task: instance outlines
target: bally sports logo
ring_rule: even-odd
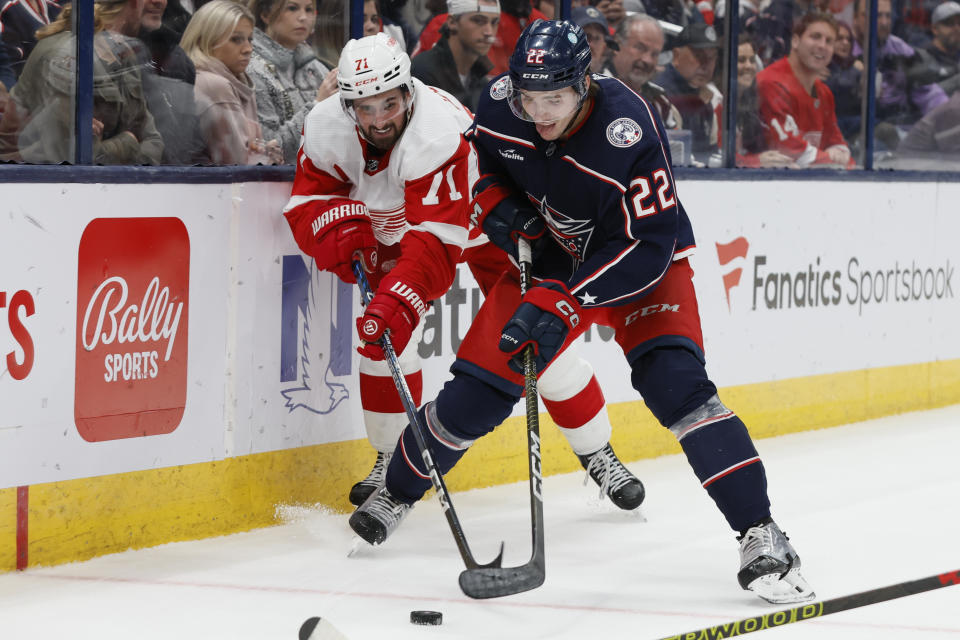
[[[78,282],[75,423],[81,436],[91,442],[169,433],[178,427],[185,408],[187,380],[187,332],[190,246],[186,226],[177,218],[94,219],[82,234],[78,256]]]

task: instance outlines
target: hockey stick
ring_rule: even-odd
[[[463,561],[468,569],[497,568],[501,566],[503,553],[503,542],[499,554],[491,563],[483,565],[478,563],[472,555],[463,530],[452,503],[444,481],[433,460],[424,435],[424,427],[420,422],[415,403],[406,382],[391,340],[387,330],[378,342],[383,350],[400,398],[410,423],[412,433],[433,485]],[[355,260],[352,267],[361,292],[361,299],[364,306],[368,305],[373,296],[361,263]]]
[[[461,573],[459,581],[462,591],[473,598],[492,598],[527,591],[541,586],[545,579],[544,523],[542,489],[542,473],[539,428],[537,380],[533,346],[529,346],[524,353],[524,366],[529,477],[532,532],[532,549],[531,558],[526,564],[516,567],[469,569]],[[518,249],[521,279],[521,295],[525,294],[531,284],[531,250],[525,238],[519,238]]]
[[[714,639],[726,638],[802,621],[920,593],[952,585],[960,585],[960,569],[941,574],[823,601],[803,605],[793,608],[731,622],[664,638],[659,640]]]

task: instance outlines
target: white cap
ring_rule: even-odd
[[[499,14],[501,12],[500,5],[498,0],[447,0],[446,3],[448,15],[455,16],[467,13],[474,13],[478,12]]]
[[[960,13],[960,3],[951,0],[942,3],[935,8],[932,14],[931,20],[931,24],[935,24],[950,18]]]

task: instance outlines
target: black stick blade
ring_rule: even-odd
[[[545,571],[543,567],[532,563],[517,567],[468,569],[462,572],[459,577],[459,584],[465,595],[475,599],[486,599],[506,596],[531,590],[541,586],[545,580]]]

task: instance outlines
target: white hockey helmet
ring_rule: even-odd
[[[380,32],[374,35],[348,41],[342,50],[338,65],[338,83],[341,101],[346,109],[350,101],[379,94],[397,87],[404,87],[412,98],[413,92],[413,83],[411,77],[411,60],[397,40],[385,33]]]

